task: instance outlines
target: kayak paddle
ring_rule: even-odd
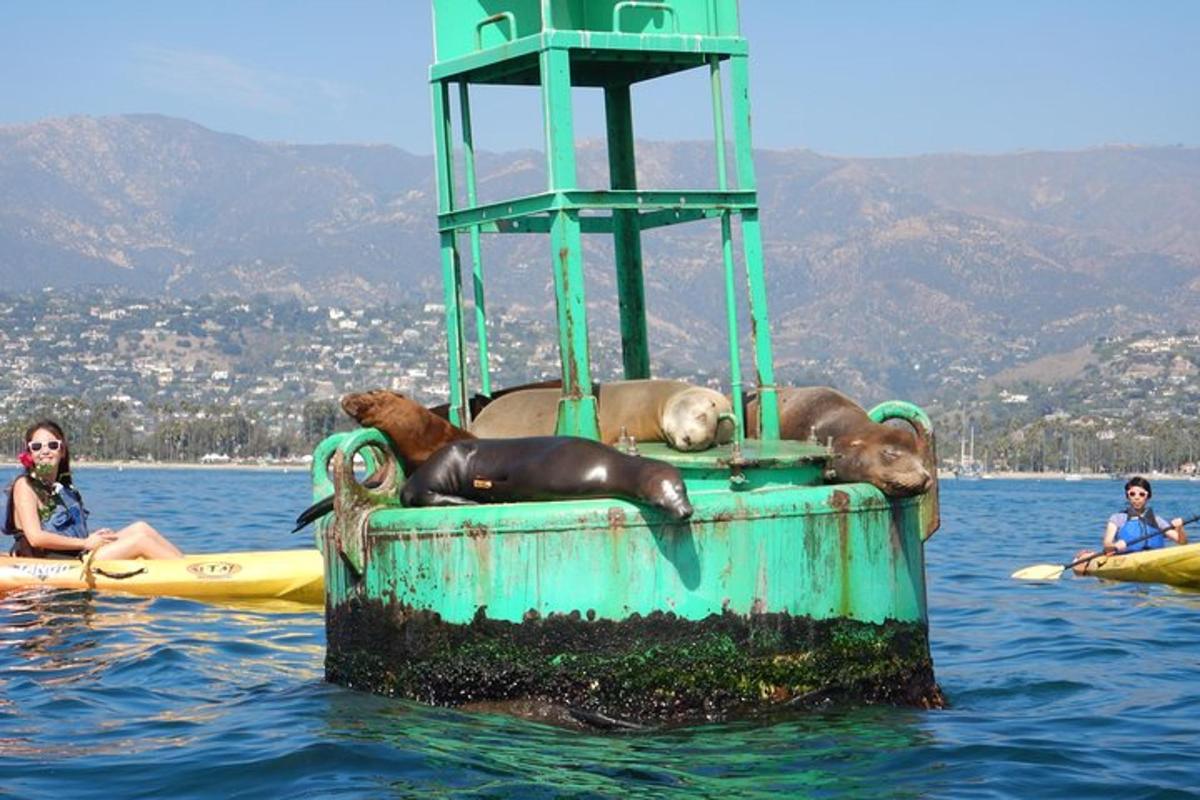
[[[1034,565],[1017,570],[1009,577],[1025,580],[1057,580],[1064,571],[1102,556],[1111,555],[1121,555],[1121,553],[1107,553],[1102,550],[1091,555],[1063,565],[1042,564]],[[1132,546],[1138,544],[1163,533],[1171,528],[1167,528],[1153,531],[1126,544]],[[1200,515],[1195,515],[1183,520],[1184,525],[1200,520]]]

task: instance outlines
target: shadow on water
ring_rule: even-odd
[[[402,759],[393,777],[359,775],[366,785],[420,788],[423,796],[438,796],[441,792],[503,797],[607,797],[630,796],[681,797],[751,797],[806,796],[823,792],[856,797],[894,797],[897,793],[886,777],[913,747],[925,746],[931,738],[918,711],[875,708],[837,710],[771,723],[718,724],[662,731],[599,735],[572,732],[498,715],[468,714],[341,691],[328,695],[326,730],[319,738],[338,744],[342,780],[353,780],[344,770],[345,762]]]

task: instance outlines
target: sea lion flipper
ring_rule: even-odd
[[[291,532],[295,533],[321,517],[333,511],[334,505],[334,500],[332,495],[315,502],[298,515],[295,526]]]

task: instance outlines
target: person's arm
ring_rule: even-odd
[[[1123,541],[1118,545],[1115,537],[1118,529],[1117,523],[1114,517],[1110,517],[1105,529],[1103,540],[1103,548],[1105,552],[1111,552],[1125,549]]]
[[[1184,519],[1176,517],[1170,521],[1170,529],[1164,534],[1178,544],[1182,545],[1187,543],[1187,536],[1184,527]]]
[[[90,535],[85,540],[42,529],[38,509],[39,501],[27,479],[16,480],[11,498],[14,506],[14,521],[31,546],[41,549],[69,552],[89,551],[113,540],[112,536],[99,531]]]

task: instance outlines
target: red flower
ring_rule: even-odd
[[[24,469],[31,470],[34,468],[34,460],[31,454],[26,450],[20,453],[19,458],[19,462]]]

